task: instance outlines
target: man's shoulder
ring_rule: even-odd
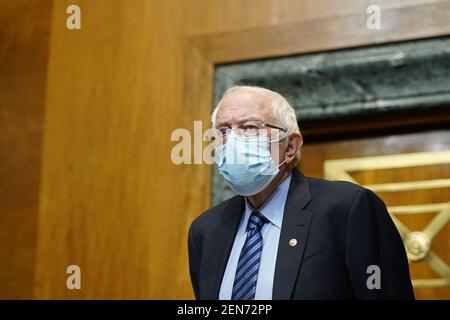
[[[311,192],[330,192],[330,194],[355,194],[355,193],[367,191],[368,190],[358,184],[346,181],[334,181],[318,178],[310,177],[306,177]]]
[[[382,201],[374,192],[356,183],[345,181],[334,181],[317,178],[307,177],[309,190],[313,199],[316,198],[322,199],[326,198],[328,204],[333,205],[342,205],[347,206],[360,198],[366,198],[380,202]]]
[[[236,195],[223,201],[216,205],[208,209],[202,213],[192,222],[191,226],[195,226],[200,228],[209,226],[212,222],[213,223],[220,221],[223,217],[226,212],[226,208],[232,204],[243,200],[243,196]]]

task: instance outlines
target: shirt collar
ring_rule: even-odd
[[[292,175],[291,173],[277,188],[258,210],[262,214],[268,219],[270,223],[281,229],[282,221],[283,217],[284,207],[286,200]],[[247,225],[251,212],[256,209],[251,205],[246,196],[245,201],[246,210],[245,208],[245,222]]]

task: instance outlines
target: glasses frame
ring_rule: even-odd
[[[238,124],[234,127],[225,127],[223,126],[216,129],[217,131],[217,135],[220,139],[218,140],[226,138],[233,130],[239,129],[239,126],[252,121],[257,122],[262,126],[256,130],[261,130],[267,128],[277,129],[283,132],[288,132],[288,130],[274,125],[262,122],[258,120],[247,120]],[[221,132],[221,129],[226,129],[227,132],[224,136]],[[241,137],[240,133],[239,136]]]

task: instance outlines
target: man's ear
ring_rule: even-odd
[[[293,133],[287,138],[289,139],[287,145],[285,153],[286,164],[290,164],[294,162],[295,161],[295,157],[298,151],[301,147],[303,143],[303,140],[301,134],[297,133]]]

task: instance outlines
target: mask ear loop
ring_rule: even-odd
[[[278,139],[270,140],[269,143],[276,142],[283,140],[289,137],[289,134],[287,134],[283,137]],[[279,168],[286,162],[286,158],[285,157],[284,161],[277,165],[277,168]]]
[[[289,137],[289,134],[286,133],[286,134],[284,137],[277,139],[267,141],[270,143],[280,141],[285,139]]]
[[[286,158],[284,161],[280,163],[277,167],[278,169],[286,162]]]

